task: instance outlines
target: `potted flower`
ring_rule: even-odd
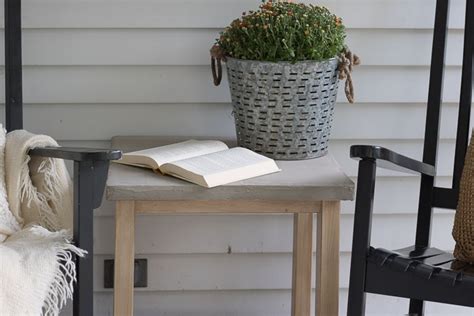
[[[345,45],[345,29],[341,19],[323,7],[283,1],[275,2],[270,1],[262,3],[257,11],[244,12],[240,18],[235,20],[224,30],[211,50],[214,84],[219,85],[222,75],[221,60],[226,62],[227,72],[239,145],[276,159],[304,159],[326,155],[338,85],[338,79],[346,79],[346,92],[349,102],[353,103],[353,90],[351,78],[352,65],[359,63],[359,59],[349,51]]]

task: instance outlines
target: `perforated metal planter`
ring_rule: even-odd
[[[314,158],[323,156],[327,153],[328,145],[337,93],[338,83],[337,72],[338,60],[334,58],[323,62],[300,62],[293,64],[285,62],[274,63],[227,58],[227,73],[231,93],[237,136],[239,146],[245,147],[274,159],[291,160]]]

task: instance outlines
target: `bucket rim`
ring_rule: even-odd
[[[294,62],[288,61],[280,61],[276,62],[268,61],[253,60],[247,59],[242,59],[226,56],[226,61],[245,63],[256,63],[272,65],[289,65],[310,64],[317,64],[330,63],[337,62],[340,60],[336,57],[334,57],[327,59],[319,61],[311,60],[303,60]]]

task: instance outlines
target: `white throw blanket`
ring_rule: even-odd
[[[72,221],[72,185],[63,160],[38,157],[31,158],[26,154],[30,148],[59,145],[51,138],[43,135],[34,135],[22,130],[11,132],[6,137],[4,129],[0,125],[0,316],[32,315],[58,315],[68,298],[72,298],[73,283],[75,279],[75,265],[72,253],[82,256],[86,253],[72,245],[69,231],[62,228],[70,228]]]

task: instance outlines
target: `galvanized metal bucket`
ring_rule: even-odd
[[[227,57],[227,72],[232,100],[238,142],[239,146],[245,147],[269,157],[282,160],[295,160],[321,157],[327,153],[338,86],[338,62],[336,58],[320,62],[307,61],[294,63],[282,62],[275,63],[236,59]]]

